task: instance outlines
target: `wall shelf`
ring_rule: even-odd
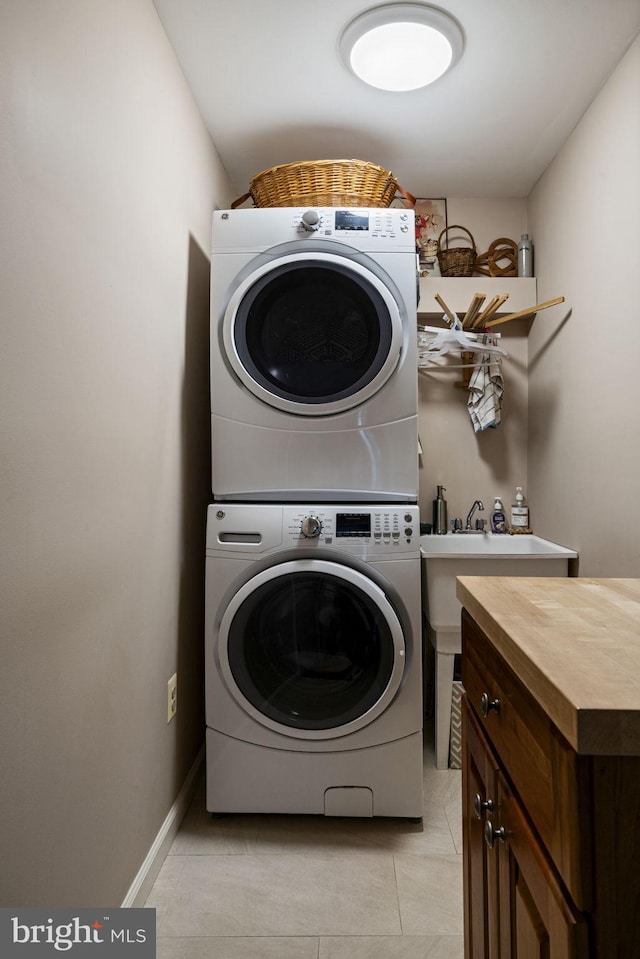
[[[442,317],[443,311],[434,297],[436,293],[440,294],[451,310],[459,314],[465,314],[475,293],[486,293],[488,302],[494,296],[509,292],[509,297],[496,316],[509,314],[524,309],[537,302],[537,286],[535,278],[502,277],[487,277],[479,275],[470,277],[419,277],[420,301],[418,305],[418,316]]]

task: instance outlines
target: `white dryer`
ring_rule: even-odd
[[[422,672],[421,663],[419,517],[416,505],[301,505],[217,503],[209,506],[207,525],[205,666],[206,700],[207,809],[212,812],[253,812],[421,818],[422,814]]]
[[[417,281],[413,211],[398,209],[325,209],[261,208],[213,213],[211,277],[211,339],[212,485],[215,500],[269,501],[418,501],[416,336]]]

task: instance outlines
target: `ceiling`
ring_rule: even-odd
[[[640,0],[433,0],[458,20],[465,34],[465,50],[456,68],[429,87],[408,93],[386,93],[368,87],[351,75],[339,58],[336,45],[342,29],[353,17],[377,3],[364,0],[153,0],[225,168],[238,195],[245,193],[254,174],[273,165],[303,160],[354,158],[373,162],[391,170],[404,188],[419,197],[476,196],[525,197],[579,120],[640,29]]]

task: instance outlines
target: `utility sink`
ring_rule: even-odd
[[[570,560],[578,557],[575,551],[541,538],[533,534],[494,534],[486,533],[470,534],[450,533],[445,535],[425,535],[420,538],[423,574],[422,601],[428,636],[435,650],[435,747],[437,768],[447,768],[449,761],[452,687],[455,655],[461,652],[461,606],[456,596],[456,577],[483,575],[494,576],[563,577],[568,575]]]
[[[425,535],[420,537],[420,545],[425,571],[423,610],[432,630],[460,630],[460,604],[455,594],[457,576],[473,575],[508,576],[567,576],[569,559],[577,557],[577,552],[531,534],[497,534],[483,533],[475,535],[450,533],[445,535]]]

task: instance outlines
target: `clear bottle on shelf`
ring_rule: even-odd
[[[522,487],[518,486],[516,489],[515,499],[511,507],[511,527],[516,530],[529,528],[529,510],[523,492]]]
[[[533,277],[533,251],[532,244],[529,238],[528,234],[522,234],[520,242],[518,244],[518,277]]]

